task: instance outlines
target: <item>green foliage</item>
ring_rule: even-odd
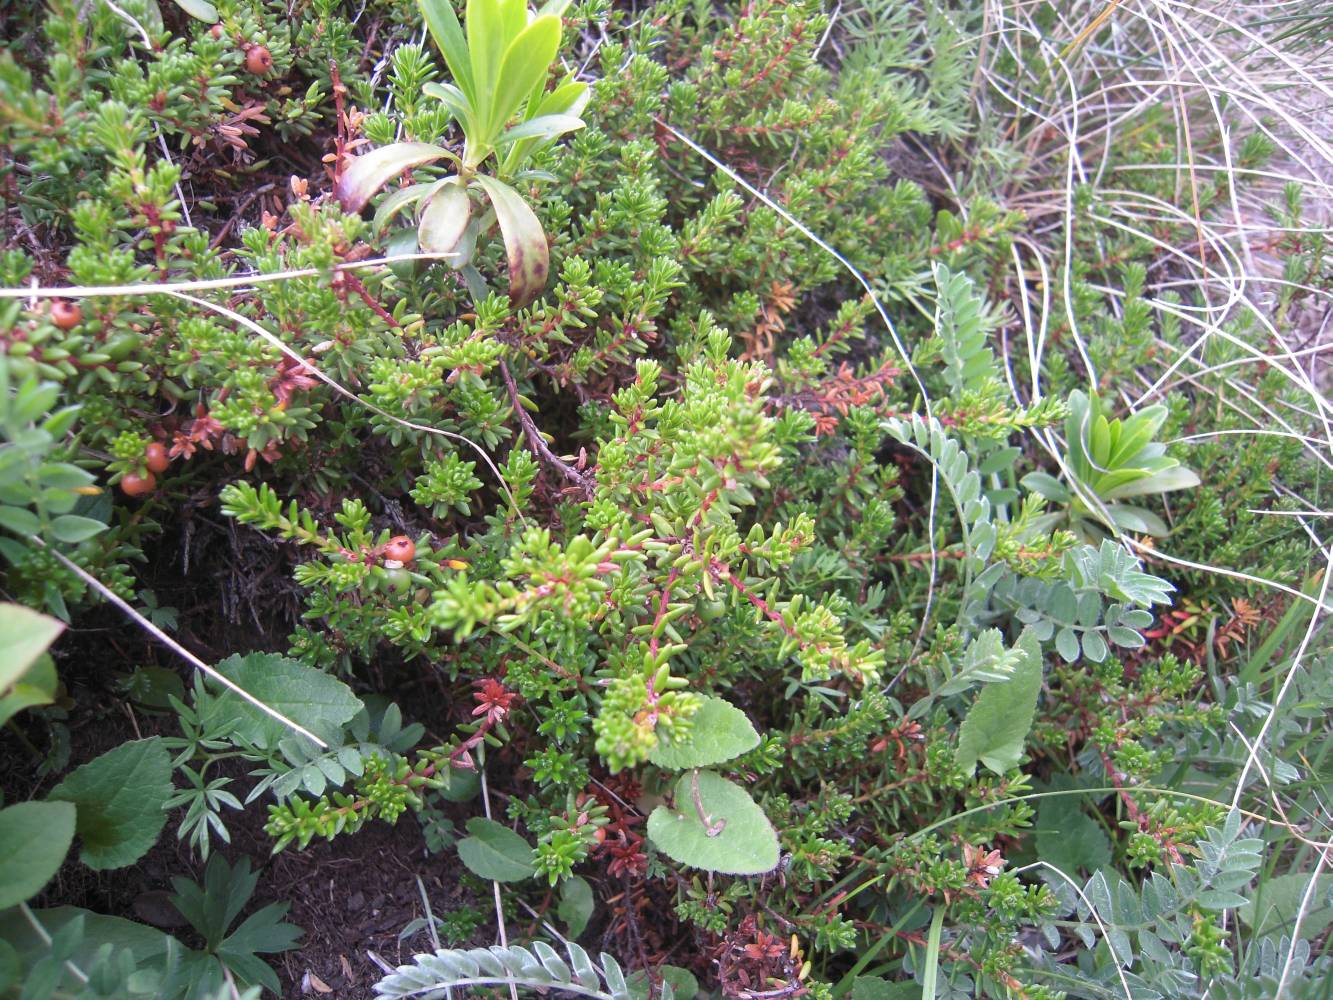
[[[226,973],[243,987],[255,984],[277,993],[280,988],[275,973],[259,955],[282,952],[295,946],[302,933],[300,929],[282,920],[289,907],[287,902],[271,903],[252,913],[239,924],[233,925],[252,895],[258,882],[258,874],[251,871],[249,859],[244,857],[234,868],[216,853],[209,860],[202,885],[185,878],[174,877],[172,903],[204,940],[203,958],[192,976],[192,988],[215,991],[227,987]]]
[[[82,845],[80,860],[94,870],[121,868],[138,861],[155,842],[167,819],[163,807],[172,790],[170,757],[159,738],[124,743],[74,770],[49,792],[49,800],[71,802],[78,807],[77,831]]]
[[[74,836],[76,812],[70,804],[58,802],[23,802],[0,809],[0,872],[5,876],[0,894],[0,904],[7,908],[31,898],[53,877],[63,862]]]
[[[475,816],[467,822],[468,836],[458,842],[459,857],[472,873],[481,878],[503,882],[517,881],[531,877],[537,873],[532,861],[532,849],[521,837],[499,823]]]
[[[393,143],[356,159],[342,174],[336,190],[345,209],[358,212],[382,186],[406,170],[447,158],[457,165],[457,174],[435,182],[418,182],[387,197],[375,214],[378,228],[415,203],[420,206],[416,241],[423,252],[445,255],[474,290],[485,286],[472,262],[478,239],[497,223],[508,254],[510,299],[524,306],[544,290],[549,270],[547,238],[537,217],[520,193],[502,179],[528,179],[536,174],[523,172],[524,163],[565,134],[585,126],[578,116],[588,102],[588,86],[570,76],[549,92],[545,89],[546,72],[560,47],[561,15],[570,0],[552,0],[533,18],[522,0],[467,0],[466,37],[450,0],[419,0],[429,31],[443,55],[454,83],[422,82],[421,91],[441,104],[464,134],[462,155],[428,142]],[[490,214],[474,212],[472,191],[491,202]],[[496,177],[477,171],[494,156]]]
[[[1008,677],[987,684],[968,711],[959,729],[958,766],[969,774],[979,762],[1001,776],[1018,765],[1031,724],[1042,679],[1040,647],[1030,630],[1021,636],[1015,648],[1017,655]]]
[[[1164,493],[1199,486],[1199,476],[1166,453],[1166,446],[1152,440],[1167,417],[1166,407],[1158,405],[1139,410],[1126,420],[1108,419],[1097,396],[1076,391],[1070,394],[1066,433],[1069,451],[1066,459],[1071,485],[1066,486],[1044,473],[1030,473],[1023,482],[1050,501],[1067,506],[1067,515],[1074,530],[1087,535],[1088,529],[1080,528],[1080,521],[1091,518],[1114,530],[1140,532],[1164,538],[1171,530],[1157,514],[1139,506],[1118,502],[1123,499]]]
[[[649,815],[647,827],[649,838],[668,856],[685,865],[728,874],[753,875],[769,871],[778,865],[780,848],[776,832],[761,809],[742,787],[710,771],[695,770],[679,777],[674,789],[675,809],[659,806]]]
[[[758,746],[760,739],[752,724],[739,709],[722,699],[710,696],[703,699],[699,709],[692,719],[688,739],[657,745],[649,756],[651,763],[662,768],[674,770],[709,767],[736,758]]]
[[[54,665],[46,650],[64,628],[61,623],[20,605],[0,602],[0,649],[5,650],[0,662],[0,726],[24,709],[51,704],[56,694],[57,680]]]
[[[1246,125],[1246,88],[1281,75],[1266,42],[1229,76],[1226,129],[1210,93],[1152,94],[1157,26],[1128,8],[1014,6],[998,21],[979,5],[775,0],[723,4],[403,0],[154,4],[53,2],[7,9],[0,67],[0,184],[8,207],[0,269],[0,522],[4,597],[73,624],[43,656],[59,627],[0,605],[0,629],[33,627],[0,653],[0,719],[22,809],[61,816],[48,843],[0,832],[0,858],[26,899],[80,884],[52,872],[134,862],[169,824],[206,872],[176,894],[204,949],[109,915],[37,903],[1,916],[0,993],[217,997],[233,980],[292,993],[259,957],[296,941],[272,906],[244,918],[255,874],[220,857],[258,809],[273,851],[291,851],[398,820],[453,883],[399,938],[434,950],[380,982],[385,997],[516,986],[622,999],[690,994],[844,997],[1275,997],[1328,977],[1326,884],[1318,875],[1329,692],[1317,512],[1328,508],[1317,344],[1303,345],[1330,273],[1327,238],[1273,153],[1296,150],[1284,102],[1263,98],[1263,131]],[[264,706],[198,673],[187,679],[139,622],[121,622],[70,564],[87,572]],[[528,940],[543,925],[602,941],[636,970]],[[512,949],[452,951],[489,933],[495,903],[494,880]],[[160,737],[131,742],[119,701]],[[1271,42],[1279,27],[1221,14]],[[485,283],[507,269],[508,296]]]
[[[0,434],[4,440],[0,447],[0,526],[20,536],[35,535],[65,544],[75,545],[106,529],[105,524],[74,512],[82,494],[89,492],[95,477],[71,463],[55,460],[58,440],[70,430],[78,414],[78,407],[66,407],[51,413],[60,395],[57,383],[40,382],[31,374],[14,386],[8,358],[0,356]]]

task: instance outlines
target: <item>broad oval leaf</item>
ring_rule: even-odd
[[[19,604],[3,603],[0,607],[0,659],[0,693],[4,692],[22,677],[42,653],[46,650],[65,627],[61,622]]]
[[[454,155],[444,148],[428,143],[409,142],[387,145],[352,160],[337,182],[335,194],[347,212],[359,212],[374,194],[389,181],[406,170]]]
[[[520,881],[536,875],[532,849],[524,839],[505,826],[492,820],[474,817],[465,824],[469,835],[458,843],[459,857],[467,868],[481,878],[502,882]]]
[[[689,970],[673,965],[663,964],[656,971],[662,982],[664,991],[668,987],[679,1000],[692,1000],[700,991],[697,979]],[[638,970],[625,977],[631,1000],[649,1000],[651,994],[648,976],[643,970]]]
[[[51,791],[49,798],[77,805],[77,831],[82,843],[80,858],[88,867],[98,870],[118,868],[133,864],[153,846],[168,817],[162,807],[173,791],[170,755],[158,737],[125,743],[77,768]]]
[[[595,902],[591,885],[581,876],[575,875],[565,880],[561,885],[561,897],[557,910],[557,914],[566,926],[566,934],[571,939],[577,939],[586,927],[595,910]]]
[[[76,809],[73,804],[64,802],[28,801],[15,804],[0,810],[0,911],[25,901],[38,893],[61,866],[72,842],[76,820]]]
[[[656,766],[675,770],[705,767],[730,760],[747,752],[759,744],[760,738],[754,727],[742,711],[720,697],[707,696],[693,718],[689,738],[682,742],[657,746],[649,755],[649,760]]]
[[[53,519],[51,526],[51,534],[57,540],[66,544],[75,544],[84,541],[105,530],[107,525],[92,518],[71,514],[65,514]]]
[[[1030,630],[1025,630],[1013,648],[1022,653],[1010,680],[985,685],[961,725],[956,760],[959,767],[970,775],[979,761],[992,771],[1002,776],[1017,765],[1022,755],[1027,735],[1031,727],[1042,680],[1042,658],[1039,645]]]
[[[446,254],[454,252],[467,229],[471,216],[471,200],[465,188],[457,182],[445,182],[428,200],[420,218],[418,230],[418,241],[423,252]]]
[[[476,182],[488,196],[494,209],[505,242],[510,274],[510,299],[515,308],[521,308],[538,296],[544,289],[549,271],[549,249],[545,233],[536,215],[524,200],[513,188],[493,178],[483,175],[476,177]]]
[[[780,855],[777,835],[762,809],[742,787],[710,771],[699,771],[697,775],[699,800],[711,822],[725,822],[720,831],[713,835],[705,827],[694,804],[693,771],[682,775],[675,786],[675,810],[659,805],[648,818],[647,833],[658,849],[677,862],[704,870],[737,875],[754,875],[770,871],[777,865]]]
[[[343,727],[364,707],[346,684],[323,671],[273,653],[252,653],[244,656],[235,655],[219,663],[217,670],[266,705],[306,728],[331,745],[342,744]],[[228,732],[263,749],[273,748],[293,734],[287,726],[229,690],[217,696],[225,706],[214,720],[217,731]]]

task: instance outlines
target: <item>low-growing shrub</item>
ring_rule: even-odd
[[[458,893],[402,920],[401,937],[427,952],[377,972],[376,995],[408,997],[503,985],[611,997],[1172,997],[1305,995],[1329,975],[1327,827],[1319,815],[1328,692],[1327,573],[1315,568],[1327,454],[1327,403],[1288,338],[1327,294],[1325,235],[1305,223],[1297,186],[1282,191],[1273,245],[1284,278],[1265,299],[1224,284],[1252,232],[1215,221],[1264,188],[1275,144],[1183,94],[1178,117],[1122,97],[1129,54],[1155,38],[1148,14],[1046,6],[1014,13],[893,0],[827,9],[811,0],[748,0],[744,4],[467,1],[92,3],[3,13],[11,42],[0,57],[0,181],[6,194],[0,352],[0,720],[31,773],[6,778],[0,821],[0,996],[224,996],[296,990],[261,957],[297,947],[284,901],[245,911],[260,881],[240,843],[290,855],[327,840],[353,849],[366,823],[419,824],[415,864],[450,863]],[[203,872],[171,881],[183,936],[69,903],[58,872],[126,870],[154,852]],[[226,539],[221,570],[190,563],[199,531]],[[117,634],[117,659],[90,659],[90,622]],[[1078,88],[1107,101],[1080,133]],[[96,706],[98,691],[128,708],[134,731]]]

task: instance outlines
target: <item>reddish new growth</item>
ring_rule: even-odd
[[[488,728],[503,720],[509,713],[516,694],[507,690],[501,682],[492,678],[484,678],[474,683],[481,689],[473,695],[480,704],[472,711],[472,716],[485,715],[484,721]]]
[[[496,725],[504,720],[510,712],[517,694],[508,690],[498,679],[484,678],[473,682],[479,690],[473,694],[478,703],[472,712],[473,717],[481,716],[480,723],[474,732],[450,754],[450,762],[453,767],[465,769],[475,769],[475,764],[471,751],[483,742],[487,733]]]
[[[607,807],[609,822],[604,826],[605,836],[595,849],[595,855],[609,859],[607,873],[614,877],[637,878],[646,874],[648,860],[643,850],[644,838],[632,828],[643,822],[643,817],[633,812],[625,803],[635,801],[642,793],[641,787],[628,776],[618,775],[607,779],[615,785],[614,789],[599,784],[592,790],[598,801]]]
[[[980,888],[987,888],[992,878],[1000,874],[1005,864],[1005,860],[998,849],[987,852],[982,846],[975,847],[964,843],[963,850],[964,863],[968,868],[968,882]]]
[[[750,913],[741,921],[736,930],[724,939],[719,950],[719,978],[724,996],[753,1000],[760,998],[794,997],[806,995],[809,991],[802,981],[803,957],[794,936],[788,944],[781,938],[760,928],[756,916]]]
[[[913,721],[890,729],[888,733],[876,740],[870,747],[871,753],[880,753],[886,750],[891,742],[896,745],[895,758],[899,763],[905,762],[907,756],[909,743],[924,743],[925,736],[920,723]]]
[[[1267,613],[1245,598],[1233,598],[1230,618],[1224,623],[1220,622],[1224,613],[1205,600],[1199,601],[1187,597],[1181,600],[1179,606],[1162,612],[1158,625],[1143,631],[1144,638],[1162,640],[1164,648],[1197,665],[1203,666],[1208,654],[1208,631],[1212,630],[1212,644],[1219,655],[1226,655],[1232,643],[1243,642],[1248,632],[1272,617],[1270,609]]]
[[[883,400],[886,389],[903,372],[900,368],[886,361],[876,372],[858,378],[851,367],[844,361],[833,375],[811,389],[788,396],[776,398],[773,402],[779,407],[803,409],[816,414],[816,433],[820,435],[831,434],[838,426],[841,418],[846,416],[850,408],[871,405]]]
[[[206,407],[201,403],[195,409],[195,419],[185,422],[181,429],[174,433],[169,452],[171,458],[183,457],[189,460],[200,446],[207,450],[213,450],[215,442],[221,439],[226,430],[221,423],[209,415]]]
[[[272,391],[280,409],[285,409],[296,392],[309,390],[317,384],[317,379],[312,372],[310,365],[305,362],[285,356],[279,361],[277,373],[268,380],[268,386]]]

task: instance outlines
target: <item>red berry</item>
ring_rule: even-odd
[[[273,60],[271,54],[265,46],[257,45],[250,47],[246,55],[245,66],[248,72],[255,75],[265,75],[273,68]]]
[[[131,497],[139,497],[149,494],[155,489],[157,484],[156,479],[151,471],[141,477],[133,473],[126,474],[121,480],[119,485],[125,495]]]
[[[214,24],[210,29],[211,36],[216,40],[220,40],[224,35],[225,31],[222,25],[220,24]]]
[[[383,554],[386,559],[395,561],[405,564],[409,563],[414,559],[416,550],[415,544],[409,537],[400,535],[392,538],[385,545]]]
[[[51,318],[54,324],[59,328],[67,331],[72,329],[82,322],[83,315],[79,305],[63,300],[56,300],[51,307]]]
[[[171,460],[167,448],[161,443],[153,442],[146,447],[144,455],[145,463],[151,473],[163,473],[169,468]]]

